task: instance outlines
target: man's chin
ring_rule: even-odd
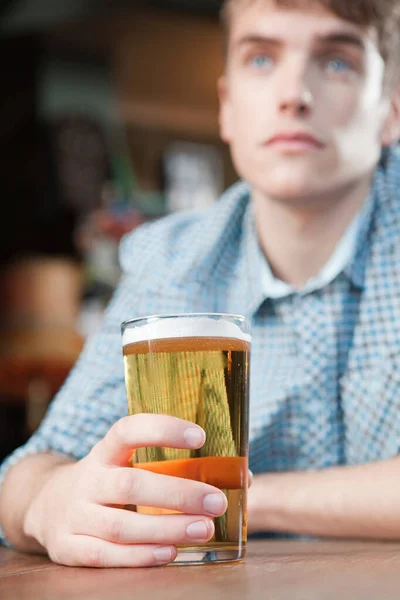
[[[308,181],[298,181],[294,180],[282,182],[264,182],[264,184],[258,185],[255,186],[261,194],[267,198],[286,204],[295,205],[315,204],[315,202],[319,197],[322,201],[326,187],[322,188],[314,183],[309,178]]]
[[[332,180],[332,171],[327,169],[325,165],[312,160],[304,161],[282,161],[275,164],[273,160],[268,164],[259,164],[256,169],[249,169],[249,180],[255,188],[269,196],[284,200],[292,201],[305,199],[316,194],[323,194],[329,185],[329,180]]]

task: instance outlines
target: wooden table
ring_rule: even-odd
[[[104,570],[73,568],[57,566],[43,557],[27,556],[0,548],[0,598],[6,600],[164,600],[244,600],[248,599],[281,600],[398,600],[400,596],[400,544],[389,543],[257,541],[250,543],[246,560],[242,563],[213,566],[187,567],[170,567],[147,569],[116,569]]]

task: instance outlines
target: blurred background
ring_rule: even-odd
[[[36,430],[53,395],[60,387],[76,359],[87,336],[98,328],[106,305],[119,279],[118,245],[122,235],[143,223],[177,211],[210,206],[237,177],[227,149],[219,139],[216,82],[223,69],[222,40],[218,18],[219,0],[0,0],[0,62],[1,66],[0,115],[0,460]]]

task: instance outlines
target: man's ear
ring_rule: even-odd
[[[388,147],[394,145],[400,141],[400,83],[395,89],[391,96],[389,113],[384,124],[382,134],[382,145]]]
[[[219,120],[220,136],[223,141],[229,144],[232,138],[232,120],[231,109],[227,79],[225,75],[222,75],[218,81],[219,112]]]

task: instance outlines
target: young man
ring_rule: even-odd
[[[19,550],[47,552],[53,560],[67,565],[132,566],[164,564],[174,559],[177,544],[210,539],[213,533],[212,517],[224,513],[227,501],[220,491],[205,484],[124,468],[132,449],[141,445],[200,448],[205,434],[195,425],[164,416],[124,417],[126,402],[121,355],[120,322],[127,318],[154,313],[208,311],[243,313],[253,319],[253,332],[250,465],[255,475],[249,498],[249,530],[343,537],[400,538],[400,427],[399,324],[400,320],[400,158],[393,147],[400,135],[397,61],[400,41],[398,0],[307,1],[231,0],[224,8],[228,32],[226,72],[220,83],[222,137],[230,144],[237,169],[245,181],[229,191],[215,207],[201,215],[179,215],[146,227],[127,237],[121,247],[123,279],[107,313],[102,331],[89,341],[71,377],[54,402],[39,432],[4,465],[0,502],[0,518],[7,541]],[[122,504],[145,504],[181,511],[182,515],[151,517],[117,509]]]

